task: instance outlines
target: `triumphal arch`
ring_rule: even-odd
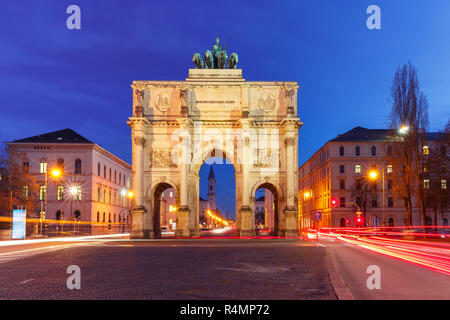
[[[160,201],[162,192],[168,188],[174,188],[177,206],[176,236],[187,237],[199,236],[199,168],[208,159],[223,159],[224,163],[231,163],[235,170],[236,189],[229,192],[236,192],[236,233],[241,236],[255,236],[255,223],[254,206],[256,189],[268,188],[274,194],[275,226],[278,236],[296,236],[298,232],[297,195],[298,133],[301,123],[297,115],[297,98],[298,84],[294,82],[268,81],[247,81],[243,78],[242,69],[235,68],[239,57],[233,52],[227,62],[227,55],[217,39],[212,49],[204,54],[204,62],[200,54],[195,54],[193,60],[195,68],[189,69],[188,76],[185,81],[133,81],[133,113],[128,122],[132,130],[132,160],[134,199],[134,207],[131,212],[131,238],[153,238],[159,236]]]

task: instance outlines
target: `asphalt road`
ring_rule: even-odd
[[[439,272],[422,267],[410,262],[405,261],[389,256],[367,250],[361,247],[335,240],[322,240],[321,244],[327,247],[329,255],[340,278],[345,285],[348,295],[344,299],[371,300],[431,300],[450,300],[450,276]],[[376,266],[379,268],[380,282],[380,289],[375,288],[369,289],[367,285],[367,279],[373,275],[373,269],[368,271],[368,266]]]
[[[91,242],[58,244],[65,247],[58,250],[53,243],[42,244],[42,251],[32,255],[20,247],[20,257],[15,260],[7,260],[19,254],[15,252],[1,253],[10,258],[4,260],[0,254],[0,299],[193,299],[197,300],[220,299],[337,299],[328,274],[326,249],[311,242],[296,240],[275,240],[204,239],[198,240],[120,241],[110,241],[102,240]],[[67,278],[71,275],[65,272],[70,265],[78,265],[81,271],[81,289],[69,290],[66,285]],[[45,247],[53,247],[52,251],[45,252]]]
[[[0,246],[0,299],[180,299],[197,300],[220,299],[228,300],[275,299],[450,299],[450,276],[408,262],[367,250],[362,247],[331,238],[321,238],[320,242],[291,239],[231,239],[225,239],[165,240],[133,241],[125,239],[96,239],[92,241],[49,242],[15,246]],[[68,277],[67,268],[72,265],[80,266],[81,273],[81,289],[68,290],[66,283]],[[380,271],[380,289],[368,289],[367,284],[367,267],[377,265]]]

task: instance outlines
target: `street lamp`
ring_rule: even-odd
[[[382,197],[383,215],[383,227],[386,227],[386,220],[385,201],[385,181],[384,168],[382,171]],[[373,180],[376,180],[378,176],[378,172],[374,170],[373,170],[369,172],[369,178]]]
[[[71,207],[70,214],[74,216],[73,217],[74,225],[74,233],[75,231],[75,215],[73,215],[73,211],[72,210],[73,201],[75,200],[78,193],[79,192],[78,187],[79,186],[72,186],[69,188],[69,192],[72,197],[71,202],[70,201]]]
[[[406,125],[402,125],[398,130],[399,134],[404,135],[408,133],[409,129],[410,128]]]
[[[47,165],[46,163],[44,168],[45,184],[45,192],[43,202],[44,200],[44,205],[42,205],[42,199],[41,202],[40,223],[40,233],[43,234],[43,220],[45,220],[45,216],[47,211],[47,206],[48,200],[47,202],[48,186],[48,176]],[[62,174],[62,170],[56,167],[50,171],[51,174],[55,179],[60,177]]]

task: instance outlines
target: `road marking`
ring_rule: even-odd
[[[25,280],[19,283],[21,284],[25,284],[34,280],[35,279],[29,279]]]
[[[322,247],[326,247],[326,246],[320,243],[317,243],[314,245]]]

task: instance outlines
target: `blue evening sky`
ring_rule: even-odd
[[[429,98],[430,130],[438,130],[444,127],[450,115],[450,0],[424,1],[391,0],[353,1],[326,0],[310,1],[118,1],[59,0],[55,1],[3,1],[0,7],[0,141],[7,141],[70,127],[129,162],[131,157],[130,129],[125,123],[131,112],[131,81],[136,80],[182,80],[186,78],[193,54],[210,49],[216,35],[226,44],[228,54],[234,51],[240,55],[238,64],[247,80],[294,81],[299,82],[298,114],[304,124],[300,131],[299,155],[300,165],[329,139],[358,125],[370,128],[385,128],[390,109],[389,91],[396,66],[410,60],[418,69],[420,85]],[[215,170],[224,212],[228,209],[234,213],[234,203],[226,198],[230,192],[234,198],[233,168],[216,166]],[[373,3],[381,7],[382,30],[368,30],[366,26],[366,8]],[[67,30],[66,25],[66,9],[71,3],[81,7],[81,30]],[[201,168],[201,194],[205,194],[208,169]]]

